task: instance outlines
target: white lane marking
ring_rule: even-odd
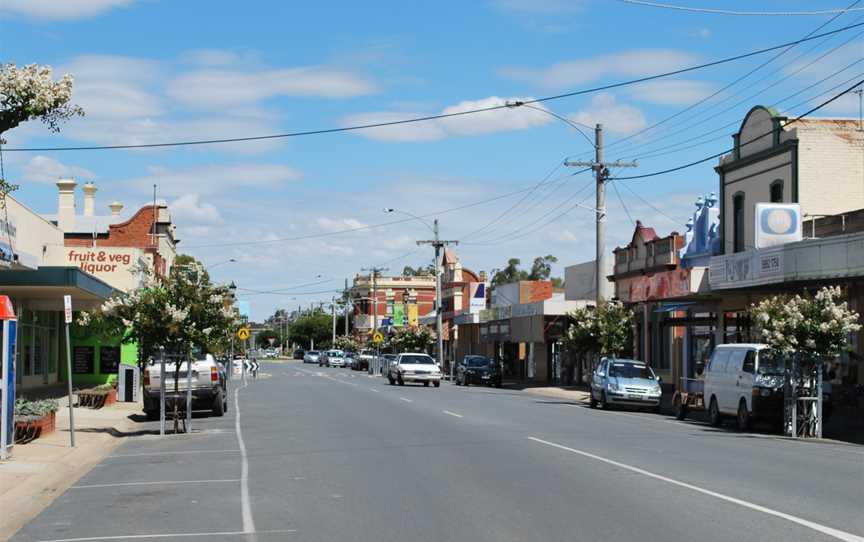
[[[370,390],[371,391],[375,393],[379,393],[379,390],[378,390],[374,388],[369,388]]]
[[[111,540],[142,539],[163,538],[195,537],[218,536],[238,536],[250,534],[243,531],[225,531],[221,532],[176,533],[154,534],[124,535],[72,538],[44,540],[38,542],[81,542]],[[255,534],[286,533],[296,533],[298,530],[288,529],[272,530],[259,531]]]
[[[412,403],[413,401],[413,400],[405,398],[406,397],[399,397],[399,399],[405,402]]]
[[[458,418],[463,418],[463,415],[462,415],[446,410],[441,411],[445,414]]]
[[[670,478],[636,467],[606,458],[587,452],[531,436],[528,436],[529,440],[576,454],[661,481],[684,488],[759,512],[786,520],[846,542],[864,542],[864,537],[836,529],[782,512],[720,493],[705,489],[701,487]]]
[[[248,473],[249,469],[247,451],[242,436],[240,421],[241,416],[239,400],[239,391],[240,387],[236,387],[234,391],[235,419],[235,430],[241,455],[241,506],[243,531],[246,533],[255,533],[255,528],[254,521],[251,509],[251,504],[249,494]]]
[[[239,453],[240,449],[234,449],[230,450],[192,450],[180,451],[158,452],[141,453],[119,454],[108,456],[107,459],[118,458],[148,456],[146,457],[168,455],[201,454],[224,453]]]
[[[174,480],[152,481],[127,482],[117,483],[96,484],[71,486],[70,489],[79,489],[102,488],[126,486],[162,485],[175,484],[191,484],[214,483],[228,483],[241,481],[239,479],[212,479],[208,480]]]

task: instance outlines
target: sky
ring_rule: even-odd
[[[235,281],[258,321],[280,309],[328,300],[364,267],[385,266],[392,272],[432,262],[432,249],[415,243],[431,236],[428,221],[439,218],[442,238],[460,241],[456,250],[466,268],[490,272],[517,256],[527,268],[535,257],[550,254],[559,258],[553,274],[563,276],[563,267],[594,259],[594,188],[590,175],[562,162],[592,158],[591,125],[603,123],[607,160],[636,160],[638,168],[612,171],[612,175],[646,174],[693,162],[728,149],[744,115],[755,105],[773,105],[791,119],[864,78],[864,26],[781,50],[672,77],[537,104],[548,112],[519,108],[378,129],[251,142],[141,150],[3,152],[7,179],[22,186],[13,196],[40,213],[56,213],[58,176],[97,183],[97,211],[107,214],[107,203],[120,199],[129,212],[150,201],[155,183],[159,198],[167,201],[178,229],[179,250],[201,259],[217,281]],[[864,22],[864,11],[833,15],[736,16],[679,11],[606,0],[530,0],[315,2],[188,0],[3,0],[0,4],[0,57],[4,63],[46,64],[75,78],[73,101],[87,113],[66,123],[58,135],[34,121],[6,133],[6,148],[133,144],[254,136],[346,126],[452,112],[554,95],[666,72],[801,39],[823,25],[822,32]],[[714,160],[673,173],[609,183],[607,250],[628,243],[637,218],[663,235],[682,230],[697,197],[719,189]],[[853,0],[669,0],[678,5],[748,11],[812,11],[847,7]],[[814,115],[858,117],[858,97],[849,93]],[[582,125],[582,133],[549,113]],[[383,208],[421,216],[425,222]]]

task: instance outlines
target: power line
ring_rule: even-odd
[[[612,186],[621,205],[631,224],[635,224],[635,221],[632,216],[623,199],[617,186],[618,183],[611,182]]]
[[[807,16],[837,14],[842,14],[848,11],[862,11],[864,8],[832,8],[819,10],[803,11],[763,11],[759,12],[751,11],[744,11],[709,8],[701,8],[655,2],[643,0],[618,0],[624,3],[629,4],[674,10],[700,13],[742,16]]]
[[[612,180],[630,180],[646,178],[668,173],[679,171],[708,161],[720,157],[733,151],[734,147],[695,161],[675,167],[659,171],[646,174],[612,178]],[[851,92],[859,86],[864,84],[864,80],[860,80],[850,87],[795,118],[785,124],[784,127],[799,121],[816,111],[821,109],[845,95]],[[738,145],[739,148],[753,143],[764,137],[771,135],[774,130],[771,130]]]
[[[636,197],[655,211],[675,224],[680,226],[680,221],[672,217],[657,207],[648,200],[640,195],[627,183],[622,183],[622,187],[623,186],[628,190]],[[613,186],[614,185],[618,184],[613,182]]]
[[[457,117],[504,109],[511,109],[520,105],[540,103],[599,92],[664,78],[720,65],[748,58],[850,30],[864,25],[859,23],[793,41],[697,65],[634,79],[523,101],[518,104],[510,103],[449,113],[422,116],[385,122],[361,124],[342,127],[299,131],[276,134],[243,137],[142,144],[51,147],[6,148],[6,152],[44,152],[109,150],[189,146],[257,141],[347,132]]]
[[[678,117],[683,114],[694,109],[710,100],[729,89],[787,53],[799,44],[795,44],[778,52],[778,53],[749,71],[707,96],[663,119],[651,125],[625,137],[611,143],[607,147],[607,149],[651,131]],[[825,22],[821,24],[804,36],[804,38],[809,38],[833,22],[843,14],[839,13]],[[851,8],[861,2],[861,0],[855,0],[847,7]],[[743,89],[749,88],[765,79],[764,78],[752,83]],[[790,74],[774,84],[778,84],[782,81],[790,77],[795,74]],[[732,94],[720,102],[727,100],[737,94]],[[715,104],[711,107],[716,107],[720,104]],[[625,152],[619,149],[618,153]],[[817,47],[822,44],[817,44]]]

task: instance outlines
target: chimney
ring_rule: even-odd
[[[56,184],[58,188],[58,204],[57,223],[59,228],[65,232],[74,228],[75,224],[76,207],[75,202],[75,188],[77,184],[75,180],[71,178],[57,180]]]
[[[95,194],[98,188],[91,181],[83,185],[82,189],[84,193],[84,207],[83,216],[90,217],[94,216],[95,204]]]
[[[111,215],[114,216],[119,216],[124,206],[121,202],[115,200],[110,205],[109,203],[109,207],[111,211]]]

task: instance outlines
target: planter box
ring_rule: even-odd
[[[56,412],[52,412],[41,417],[29,416],[20,416],[15,418],[15,442],[23,444],[36,439],[45,434],[53,432],[56,427]]]

